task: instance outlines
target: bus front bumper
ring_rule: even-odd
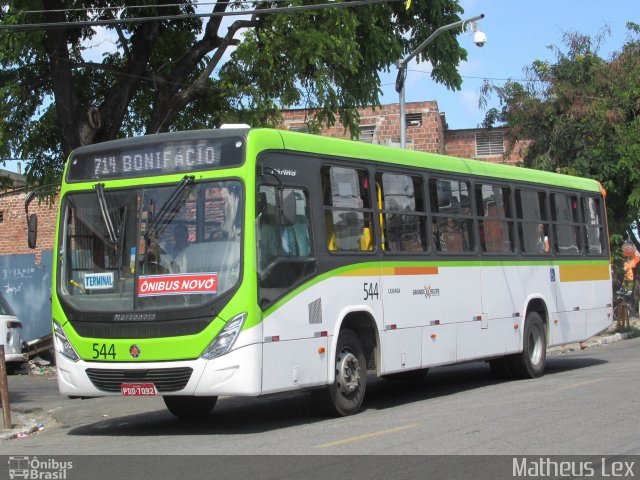
[[[207,360],[200,358],[194,360],[161,362],[90,362],[82,360],[73,362],[56,351],[59,389],[62,395],[91,397],[106,396],[122,396],[118,385],[122,383],[145,384],[154,384],[156,395],[213,396],[227,395],[246,396],[256,396],[261,394],[261,376],[262,344],[250,344],[239,348],[212,360]],[[183,388],[167,391],[162,385],[162,372],[167,372],[169,376],[174,369],[186,368],[191,368],[192,372]],[[112,387],[108,390],[97,387],[87,373],[87,369],[99,370],[100,377],[105,378]],[[151,379],[160,377],[159,381],[155,382]]]

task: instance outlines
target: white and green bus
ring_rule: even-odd
[[[180,418],[208,415],[220,395],[257,396],[292,390],[310,390],[330,414],[349,415],[361,409],[369,372],[382,376],[419,376],[433,366],[484,360],[501,377],[530,378],[544,374],[546,347],[584,340],[610,326],[612,319],[610,262],[603,192],[597,181],[545,172],[277,130],[239,128],[172,133],[120,140],[79,148],[69,157],[61,187],[53,280],[53,325],[60,392],[69,396],[162,395],[169,410]]]

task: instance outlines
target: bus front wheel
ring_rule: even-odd
[[[546,330],[541,316],[536,312],[532,311],[527,314],[525,321],[523,343],[523,349],[521,353],[510,356],[509,369],[516,378],[526,379],[539,377],[544,374],[546,355]]]
[[[361,342],[358,336],[352,330],[346,329],[341,331],[338,339],[335,360],[335,382],[321,390],[314,391],[314,395],[319,403],[321,408],[327,413],[334,416],[345,416],[355,414],[360,410],[366,390],[366,361]]]
[[[204,418],[208,416],[214,407],[217,401],[217,396],[200,397],[192,396],[163,396],[163,399],[167,408],[172,414],[181,419],[188,420],[195,420]]]

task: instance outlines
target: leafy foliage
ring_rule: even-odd
[[[597,55],[606,31],[594,39],[574,32],[564,35],[564,50],[552,47],[556,55],[555,63],[536,61],[526,69],[527,82],[509,82],[501,86],[485,82],[483,89],[483,100],[485,105],[492,94],[497,95],[501,108],[488,109],[485,121],[486,128],[500,122],[508,126],[510,143],[523,145],[524,166],[598,179],[607,191],[608,220],[612,243],[619,246],[624,239],[631,239],[640,250],[640,245],[630,225],[638,220],[640,213],[640,81],[640,24],[628,23],[629,36],[620,51],[605,59]]]
[[[399,1],[364,6],[268,14],[269,9],[310,4],[307,0],[263,1],[252,4],[223,0],[207,7],[216,14],[256,8],[244,16],[179,19],[171,18],[96,27],[66,25],[64,29],[45,27],[29,30],[0,30],[0,158],[13,156],[31,159],[26,171],[31,184],[58,182],[65,159],[73,147],[128,136],[182,129],[212,128],[224,122],[242,122],[257,126],[277,125],[280,109],[301,106],[319,110],[318,116],[309,119],[310,130],[339,121],[356,136],[358,132],[357,106],[379,105],[380,85],[379,71],[389,70],[401,56],[408,54],[438,26],[458,21],[462,10],[457,0],[415,0],[409,10]],[[89,0],[0,0],[0,26],[34,23],[58,23],[191,14],[202,11],[195,0],[187,0],[177,7],[172,0]],[[432,78],[452,89],[459,89],[461,80],[456,68],[467,52],[457,43],[457,32],[451,31],[435,40],[419,58],[433,62]],[[115,45],[99,61],[91,60],[91,45],[101,41],[108,33]]]

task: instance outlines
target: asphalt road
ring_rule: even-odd
[[[129,398],[111,397],[73,401],[59,396],[55,379],[38,376],[13,376],[9,382],[12,409],[44,420],[45,429],[26,438],[12,439],[0,444],[0,453],[7,455],[123,454],[179,455],[186,454],[314,454],[386,454],[621,455],[640,454],[640,429],[638,402],[640,398],[640,338],[573,353],[548,357],[546,375],[540,379],[504,382],[494,379],[486,364],[478,363],[432,369],[423,381],[388,381],[371,377],[363,411],[355,416],[344,418],[325,418],[317,414],[313,401],[307,393],[299,392],[254,399],[221,398],[209,419],[195,424],[186,424],[173,417],[165,408],[161,398]]]

